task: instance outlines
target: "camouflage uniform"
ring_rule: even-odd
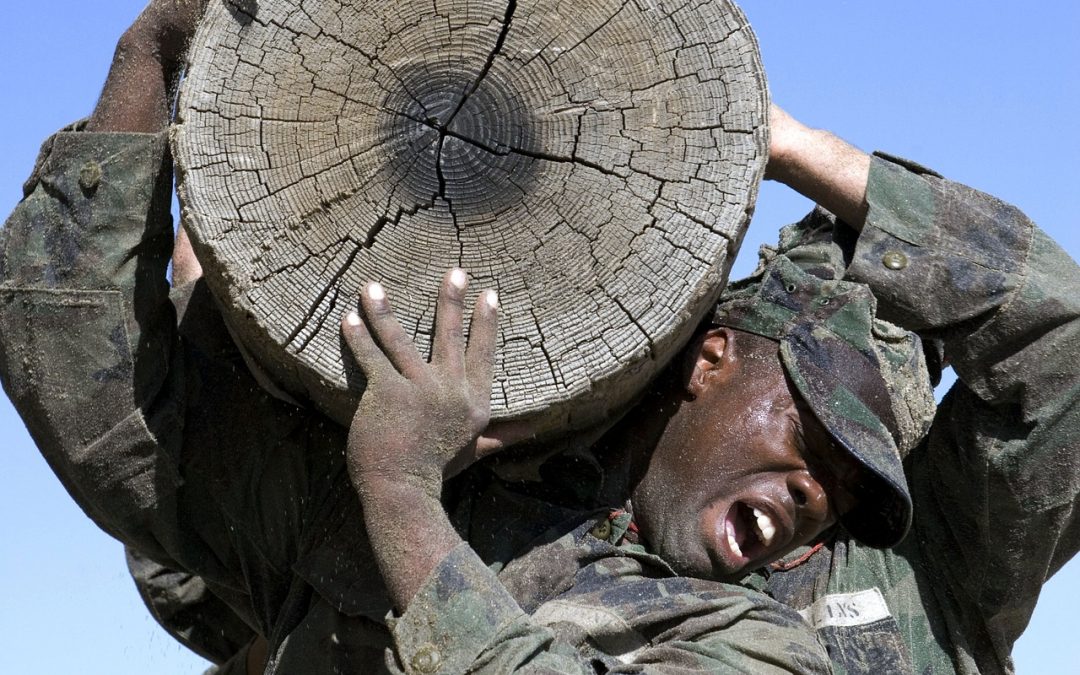
[[[615,545],[622,533],[606,515],[561,508],[543,499],[507,491],[477,468],[455,502],[456,522],[474,549],[458,548],[439,568],[404,615],[387,623],[390,607],[362,528],[360,505],[344,471],[345,430],[318,414],[276,397],[260,386],[232,340],[202,282],[171,295],[165,276],[173,233],[168,212],[171,184],[165,135],[64,133],[48,140],[19,205],[0,234],[0,370],[6,390],[42,452],[71,495],[100,527],[130,547],[129,563],[150,609],[179,639],[220,662],[258,631],[271,643],[271,673],[506,671],[518,666],[552,672],[641,671],[630,659],[660,670],[828,672],[828,661],[820,642],[793,610],[752,589],[675,577],[662,561],[629,544]],[[218,672],[243,672],[243,650]]]

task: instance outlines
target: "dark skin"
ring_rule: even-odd
[[[860,466],[835,444],[787,379],[775,343],[732,329],[716,328],[700,334],[683,353],[682,376],[662,381],[616,433],[647,465],[631,494],[639,526],[648,544],[684,574],[731,581],[815,539],[855,504],[845,486],[856,483]],[[784,183],[861,231],[867,212],[866,193],[871,157],[827,131],[808,128],[774,104],[770,111],[770,155],[765,178]],[[768,542],[754,528],[754,507],[766,515],[776,531]],[[666,407],[674,412],[654,413]]]
[[[854,501],[844,486],[855,479],[859,465],[834,445],[824,429],[795,393],[777,358],[775,342],[721,326],[704,331],[684,353],[688,368],[676,364],[607,440],[630,447],[640,470],[631,498],[641,533],[651,548],[683,574],[730,581],[811,541],[834,524]],[[350,476],[364,506],[365,522],[378,564],[395,606],[402,612],[442,559],[462,541],[444,512],[441,500],[442,482],[475,456],[475,441],[486,426],[496,319],[495,304],[486,304],[484,292],[473,311],[470,345],[465,352],[461,329],[464,289],[464,273],[456,269],[447,274],[440,291],[434,356],[427,365],[394,317],[382,286],[369,284],[360,299],[364,318],[351,313],[342,324],[343,336],[370,381],[349,433],[348,457]],[[768,543],[762,541],[750,522],[753,507],[767,515],[776,527]],[[729,529],[741,550],[737,552],[726,542]],[[404,523],[400,513],[413,514]]]
[[[470,337],[466,348],[462,327],[467,279],[464,271],[455,269],[445,275],[437,302],[435,336],[430,363],[425,362],[393,314],[382,286],[368,283],[361,295],[363,318],[352,312],[342,322],[342,334],[369,382],[349,432],[347,458],[350,477],[363,504],[366,529],[393,605],[403,611],[438,563],[462,541],[450,523],[440,500],[443,483],[462,463],[476,455],[475,445],[490,420],[490,395],[496,333],[498,299],[493,290],[482,291],[472,312]]]
[[[208,0],[152,0],[119,40],[107,80],[95,109],[87,124],[87,131],[102,132],[139,132],[156,133],[166,128],[170,121],[169,115],[186,49]]]
[[[854,503],[844,486],[852,483],[859,471],[857,462],[835,447],[826,431],[799,397],[779,364],[776,342],[730,328],[718,327],[702,332],[686,351],[683,362],[675,365],[626,422],[612,432],[614,444],[629,448],[636,465],[636,480],[630,497],[642,537],[679,572],[690,576],[733,581],[748,570],[760,567],[813,540],[832,525]],[[663,416],[648,413],[665,406],[670,411]]]

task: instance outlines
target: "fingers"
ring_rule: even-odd
[[[471,318],[469,344],[465,355],[467,376],[470,388],[475,392],[483,393],[490,397],[495,351],[497,339],[498,307],[499,306],[497,293],[493,290],[484,290],[478,298]]]
[[[476,443],[476,459],[480,459],[503,450],[519,443],[536,437],[537,429],[536,424],[528,420],[512,420],[503,422],[494,422],[481,434]]]
[[[368,380],[373,380],[393,372],[393,367],[371,336],[361,317],[355,312],[349,312],[342,321],[342,333],[354,358]]]
[[[421,375],[426,365],[416,348],[411,338],[404,330],[393,313],[384,288],[379,283],[368,283],[361,292],[361,305],[371,333],[382,348],[382,352],[398,371],[407,378],[413,378]]]
[[[464,377],[469,390],[489,398],[497,339],[498,295],[492,290],[481,292],[472,315],[469,344],[466,349],[462,323],[467,278],[465,272],[456,268],[449,271],[444,278],[436,309],[435,337],[432,354],[432,364],[445,374],[459,381]],[[411,380],[425,373],[426,364],[409,336],[394,315],[383,287],[377,283],[368,283],[361,292],[361,305],[367,324],[352,312],[343,321],[342,330],[355,358],[369,378],[392,367]]]
[[[449,271],[444,277],[438,300],[436,311],[435,337],[432,353],[432,363],[441,365],[449,374],[458,375],[463,373],[465,368],[464,357],[464,339],[462,326],[465,290],[467,286],[467,275],[463,270],[456,268]]]

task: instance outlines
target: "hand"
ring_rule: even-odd
[[[168,125],[173,95],[186,50],[209,0],[152,0],[119,40],[108,78],[96,108],[87,125],[87,131],[156,132]]]
[[[368,382],[350,429],[347,451],[350,475],[361,496],[371,483],[406,483],[422,488],[428,495],[439,496],[444,478],[468,465],[476,456],[475,443],[489,422],[491,384],[497,325],[497,296],[493,290],[482,292],[473,311],[469,343],[466,349],[462,328],[464,297],[468,277],[457,268],[445,275],[436,309],[435,336],[430,364],[425,362],[393,314],[382,286],[374,283],[366,285],[361,296],[363,319],[354,312],[346,316],[341,327],[345,340]]]

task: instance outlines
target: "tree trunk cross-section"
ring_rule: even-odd
[[[234,333],[283,389],[313,401],[341,423],[348,423],[364,380],[343,353],[338,324],[366,281],[378,280],[388,288],[396,313],[422,350],[429,351],[438,283],[447,269],[458,265],[471,274],[470,303],[481,288],[497,288],[501,302],[500,340],[492,402],[495,418],[532,418],[547,428],[584,426],[626,403],[680,347],[718,296],[750,215],[766,158],[768,97],[755,39],[738,7],[720,0],[406,0],[377,2],[330,0],[212,0],[192,48],[173,138],[184,217],[212,288]]]

